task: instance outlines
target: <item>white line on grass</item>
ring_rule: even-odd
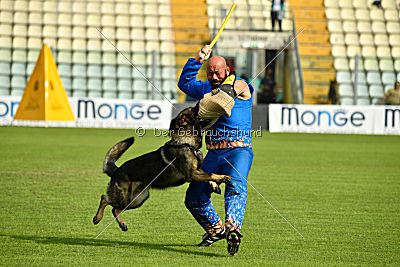
[[[117,219],[133,202],[134,201],[152,184],[167,168],[175,161],[176,157],[171,161],[170,161],[166,167],[148,184],[131,202],[118,214],[116,218],[114,218],[99,234],[93,239],[97,239],[112,223],[117,220]]]
[[[228,161],[228,163],[242,178],[243,179],[261,196],[277,213],[295,230],[304,240],[305,238],[290,222],[274,207],[271,202],[266,199],[251,183],[247,181],[241,173],[225,158],[224,158],[227,163]]]

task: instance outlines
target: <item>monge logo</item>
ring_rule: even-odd
[[[85,100],[79,99],[77,107],[77,115],[78,119],[83,118],[96,119],[96,117],[103,119],[112,119],[116,120],[122,118],[126,120],[140,120],[144,118],[152,120],[156,120],[160,119],[161,109],[159,106],[154,104],[147,106],[139,103],[130,105],[122,104],[113,104],[103,103],[99,104],[91,100]]]
[[[361,127],[365,121],[365,117],[364,113],[360,111],[348,112],[341,110],[304,110],[300,111],[295,107],[282,107],[281,114],[281,125],[292,125],[292,123],[298,126],[300,125],[305,126],[332,126],[343,127],[347,125],[349,126],[351,125],[355,127]]]
[[[400,109],[391,109],[385,108],[385,128],[390,127],[395,128],[395,126],[400,126]],[[397,118],[399,119],[396,120],[396,118]],[[396,122],[397,121],[397,124]]]

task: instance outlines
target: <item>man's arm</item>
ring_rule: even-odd
[[[202,65],[203,61],[209,58],[211,51],[207,45],[200,50],[196,59],[192,58],[189,58],[183,69],[180,77],[178,82],[178,86],[183,92],[192,97],[199,100],[203,98],[204,94],[211,91],[211,87],[209,82],[197,81],[196,78],[198,72]],[[199,59],[201,54],[205,53],[206,57],[202,60]]]
[[[244,100],[250,99],[253,89],[252,87],[250,92],[250,90],[249,85],[243,80],[239,79],[235,81],[234,85],[234,89],[236,93],[239,96],[236,98]]]

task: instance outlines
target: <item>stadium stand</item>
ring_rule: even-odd
[[[334,58],[336,74],[337,80],[339,84],[339,92],[342,104],[354,104],[352,96],[357,95],[357,104],[362,105],[377,104],[384,94],[384,90],[392,88],[396,79],[400,72],[399,60],[400,40],[400,20],[399,11],[396,1],[388,0],[382,0],[382,10],[376,7],[371,5],[372,1],[360,0],[351,1],[337,0],[325,0],[324,2],[330,35],[330,40],[332,47],[332,54]],[[357,92],[354,92],[355,66],[355,55],[359,54],[358,69]]]
[[[304,103],[309,104],[325,104],[328,102],[329,82],[335,78],[334,65],[332,54],[337,52],[331,47],[330,38],[328,29],[334,29],[333,43],[340,45],[344,43],[344,38],[339,34],[337,29],[342,28],[341,21],[327,22],[326,17],[339,17],[339,12],[327,12],[325,15],[325,9],[322,0],[316,0],[312,1],[304,0],[298,1],[290,1],[291,7],[293,9],[296,22],[296,28],[297,32],[304,29],[298,38],[301,61],[301,65],[303,70],[304,88]],[[346,61],[342,61],[336,62],[336,65],[346,65]]]
[[[31,1],[19,0],[13,1],[1,0],[0,6],[0,79],[2,83],[0,90],[0,95],[21,95],[39,54],[42,44],[46,43],[51,46],[61,79],[69,96],[148,99],[151,95],[151,90],[141,75],[134,75],[135,69],[129,61],[139,68],[143,69],[142,73],[151,77],[153,49],[157,51],[156,69],[158,73],[164,72],[169,74],[159,77],[158,86],[164,85],[170,85],[162,90],[169,97],[176,97],[176,87],[175,48],[171,15],[171,5],[169,0],[139,1],[122,0],[118,1],[107,0],[103,1]],[[123,56],[117,53],[113,44],[122,52]],[[107,40],[99,33],[98,29],[103,33]]]

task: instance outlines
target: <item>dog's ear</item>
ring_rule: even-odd
[[[171,120],[169,128],[169,134],[167,135],[171,136],[171,132],[173,132],[175,130],[176,126],[176,119],[178,118],[175,118]]]

